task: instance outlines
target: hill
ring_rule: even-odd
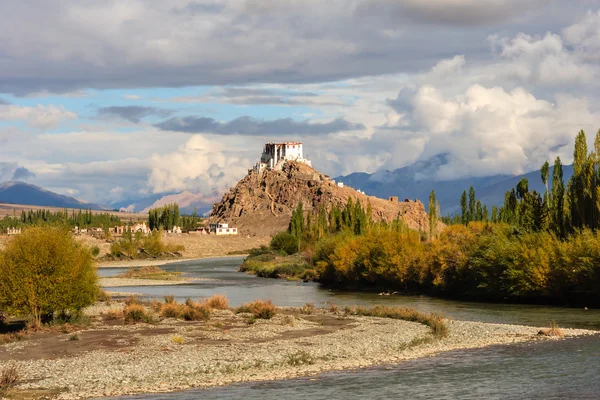
[[[105,210],[107,208],[97,204],[84,202],[71,197],[58,194],[28,183],[14,181],[10,181],[0,184],[0,203],[8,203],[48,207],[86,209]]]
[[[542,183],[539,170],[516,176],[504,175],[495,175],[483,177],[475,177],[441,181],[430,178],[439,167],[447,163],[446,155],[439,155],[426,161],[421,161],[393,171],[382,171],[371,174],[365,173],[355,173],[335,178],[338,181],[361,190],[370,195],[386,198],[390,196],[397,196],[401,198],[413,198],[428,199],[430,191],[435,189],[436,197],[440,204],[440,208],[443,215],[457,213],[460,209],[460,197],[463,191],[473,186],[479,199],[490,208],[494,205],[503,205],[505,192],[512,189],[523,178],[528,178],[530,190],[541,192],[546,190]],[[563,174],[566,183],[572,174],[572,166],[563,166]],[[550,168],[550,178],[554,169]]]
[[[340,187],[332,180],[302,162],[286,161],[281,170],[265,170],[261,172],[252,171],[227,193],[223,196],[222,200],[214,205],[210,220],[212,222],[227,222],[239,229],[241,234],[262,235],[271,235],[287,228],[293,211],[301,200],[306,211],[311,212],[322,205],[329,211],[334,204],[344,206],[349,197],[359,201],[365,209],[371,203],[374,219],[390,221],[401,215],[410,228],[423,231],[429,231],[429,223],[422,201],[390,201],[363,194],[350,187]]]

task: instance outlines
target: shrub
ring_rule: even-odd
[[[205,304],[196,304],[191,302],[184,307],[183,314],[183,318],[187,321],[207,321],[210,319],[211,311],[209,307]]]
[[[292,366],[309,365],[311,365],[315,363],[314,359],[308,352],[304,351],[299,351],[299,352],[287,355],[287,363]]]
[[[255,318],[264,319],[271,319],[275,315],[277,311],[276,307],[272,304],[271,300],[264,301],[260,300],[257,300],[250,303],[242,305],[237,309],[236,313],[243,313],[248,312],[253,314]]]
[[[172,339],[173,343],[180,345],[184,344],[184,339],[180,336],[174,336]]]
[[[224,310],[228,309],[229,305],[228,299],[224,296],[220,295],[213,295],[213,296],[209,298],[206,302],[208,306],[214,309]]]
[[[124,301],[127,306],[135,304],[140,305],[141,305],[141,302],[137,295],[131,295],[133,296],[128,296]]]
[[[18,368],[15,364],[10,364],[4,368],[0,374],[0,395],[4,396],[3,395],[7,393],[9,389],[13,387],[20,379],[21,375]]]
[[[170,303],[166,303],[161,306],[160,313],[161,317],[166,318],[181,318],[181,317],[183,313],[183,306],[174,302]]]
[[[8,316],[1,311],[0,312],[0,325],[5,325],[8,321]]]
[[[91,249],[91,253],[93,257],[97,257],[100,253],[100,248],[97,246],[93,246]]]
[[[563,337],[564,335],[563,331],[559,328],[558,324],[554,321],[552,321],[551,326],[550,328],[540,330],[537,335],[550,336],[559,337]]]
[[[305,303],[300,309],[301,314],[311,315],[312,314],[315,312],[315,307],[314,303]]]
[[[131,304],[126,307],[123,311],[124,318],[126,323],[133,322],[133,323],[140,322],[144,322],[149,323],[153,322],[153,318],[151,316],[143,306],[139,304]]]
[[[164,302],[167,304],[174,304],[175,302],[175,297],[172,295],[166,295],[168,296],[164,296]]]
[[[98,292],[97,300],[101,302],[110,302],[112,298],[111,297],[110,293],[107,292],[101,289]]]
[[[108,310],[104,315],[105,320],[109,321],[118,320],[124,317],[124,314],[122,310]]]
[[[78,341],[80,338],[78,334],[73,334],[69,336],[69,341]]]
[[[78,243],[66,229],[46,227],[35,227],[28,229],[10,241],[0,255],[0,308],[16,314],[31,315],[35,324],[40,325],[43,319],[51,319],[55,311],[66,310],[78,311],[94,303],[98,294],[97,275],[90,251]]]
[[[282,251],[290,255],[298,252],[298,240],[295,236],[285,231],[276,234],[272,239],[270,243],[270,247],[276,250]]]

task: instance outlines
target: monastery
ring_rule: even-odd
[[[258,161],[253,170],[256,172],[261,172],[266,169],[281,169],[285,161],[293,161],[302,162],[312,167],[311,161],[303,157],[303,151],[302,142],[289,142],[275,143],[271,142],[265,144],[263,152],[259,162]]]

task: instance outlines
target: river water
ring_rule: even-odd
[[[174,400],[232,398],[259,399],[381,399],[395,398],[418,399],[600,399],[600,337],[589,337],[548,342],[530,343],[445,353],[430,358],[408,361],[395,365],[350,372],[323,374],[316,378],[274,382],[232,385],[227,387],[167,394],[126,397],[120,399],[170,399]],[[232,306],[257,299],[272,299],[274,304],[281,306],[298,306],[310,302],[321,307],[333,302],[339,305],[368,305],[379,304],[411,307],[426,312],[437,312],[453,319],[541,326],[547,326],[554,320],[562,327],[586,328],[600,330],[600,311],[543,306],[475,303],[445,300],[425,296],[381,295],[370,293],[340,292],[323,289],[316,284],[260,278],[236,272],[243,258],[233,257],[184,262],[160,267],[167,270],[182,272],[184,276],[207,279],[190,285],[114,288],[115,291],[138,293],[143,296],[161,296],[172,294],[180,300],[187,298],[199,299],[220,293],[228,297]],[[100,269],[100,276],[110,276],[120,273],[120,269]]]

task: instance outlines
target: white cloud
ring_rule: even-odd
[[[32,127],[43,129],[55,129],[62,121],[78,118],[76,113],[66,110],[63,106],[47,105],[49,106],[39,105],[36,107],[23,107],[15,105],[0,105],[0,120],[14,121],[15,120],[24,120]]]

